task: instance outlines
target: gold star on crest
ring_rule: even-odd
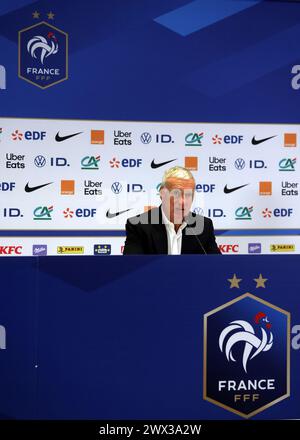
[[[233,288],[240,288],[239,284],[242,280],[243,279],[239,279],[235,276],[237,275],[235,273],[231,279],[227,279],[230,283],[230,289]]]
[[[37,11],[34,11],[32,14],[33,18],[35,19],[39,19],[40,15],[41,14]]]
[[[261,288],[265,288],[265,283],[268,279],[267,278],[263,278],[261,273],[258,278],[254,279],[254,280],[256,283],[256,288],[263,287]]]
[[[53,12],[51,11],[48,13],[47,14],[49,20],[53,20],[55,15],[56,14],[51,13]]]

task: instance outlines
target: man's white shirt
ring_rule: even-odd
[[[187,226],[187,222],[183,222],[180,226],[177,232],[175,231],[175,227],[173,223],[169,221],[169,220],[164,213],[163,208],[162,210],[162,220],[165,225],[167,234],[168,242],[168,254],[171,255],[179,255],[181,254],[182,242],[182,233],[183,229]]]

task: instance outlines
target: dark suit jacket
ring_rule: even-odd
[[[134,254],[168,254],[168,241],[166,228],[162,220],[161,206],[158,208],[154,208],[149,211],[127,220],[126,228],[127,235],[123,255]],[[188,225],[183,229],[182,236],[182,254],[221,254],[215,240],[213,224],[209,218],[200,216],[190,212],[188,218]],[[197,230],[192,227],[196,225],[202,224],[203,232],[197,234]],[[186,232],[188,228],[192,233],[188,235]]]

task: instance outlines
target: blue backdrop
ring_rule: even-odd
[[[87,0],[83,2],[68,0],[35,1],[15,0],[2,0],[0,7],[0,64],[6,68],[6,90],[0,90],[0,116],[20,117],[69,118],[128,120],[299,123],[300,90],[292,88],[292,68],[299,63],[300,5],[298,1],[198,0],[191,1],[183,0]],[[18,77],[18,31],[44,20],[69,34],[69,79],[43,91]],[[48,12],[54,13],[54,18],[48,19]],[[32,18],[36,10],[39,14],[38,18]]]
[[[2,281],[0,301],[0,324],[6,328],[6,350],[0,350],[0,412],[3,418],[80,419],[241,419],[237,415],[203,400],[203,326],[204,314],[248,292],[291,313],[291,324],[293,329],[300,322],[299,281],[295,275],[299,267],[299,256],[183,256],[135,256],[98,259],[93,257],[57,257],[25,258],[19,257],[2,259],[0,273]],[[287,419],[300,417],[299,335],[292,333],[294,340],[291,350],[291,396],[253,417],[260,419]],[[233,270],[241,280],[239,288],[231,288],[228,278],[232,278]],[[254,280],[260,272],[267,280],[264,288],[258,287]],[[271,375],[272,367],[267,367],[269,357],[263,354],[260,359]],[[273,353],[278,349],[279,340],[276,335]],[[278,326],[274,325],[274,334],[278,334]]]

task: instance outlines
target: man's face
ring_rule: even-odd
[[[183,220],[188,214],[190,210],[193,200],[194,195],[195,181],[192,179],[182,179],[173,177],[167,180],[164,187],[160,191],[162,201],[162,205],[164,212],[170,221],[175,224],[182,224]]]

